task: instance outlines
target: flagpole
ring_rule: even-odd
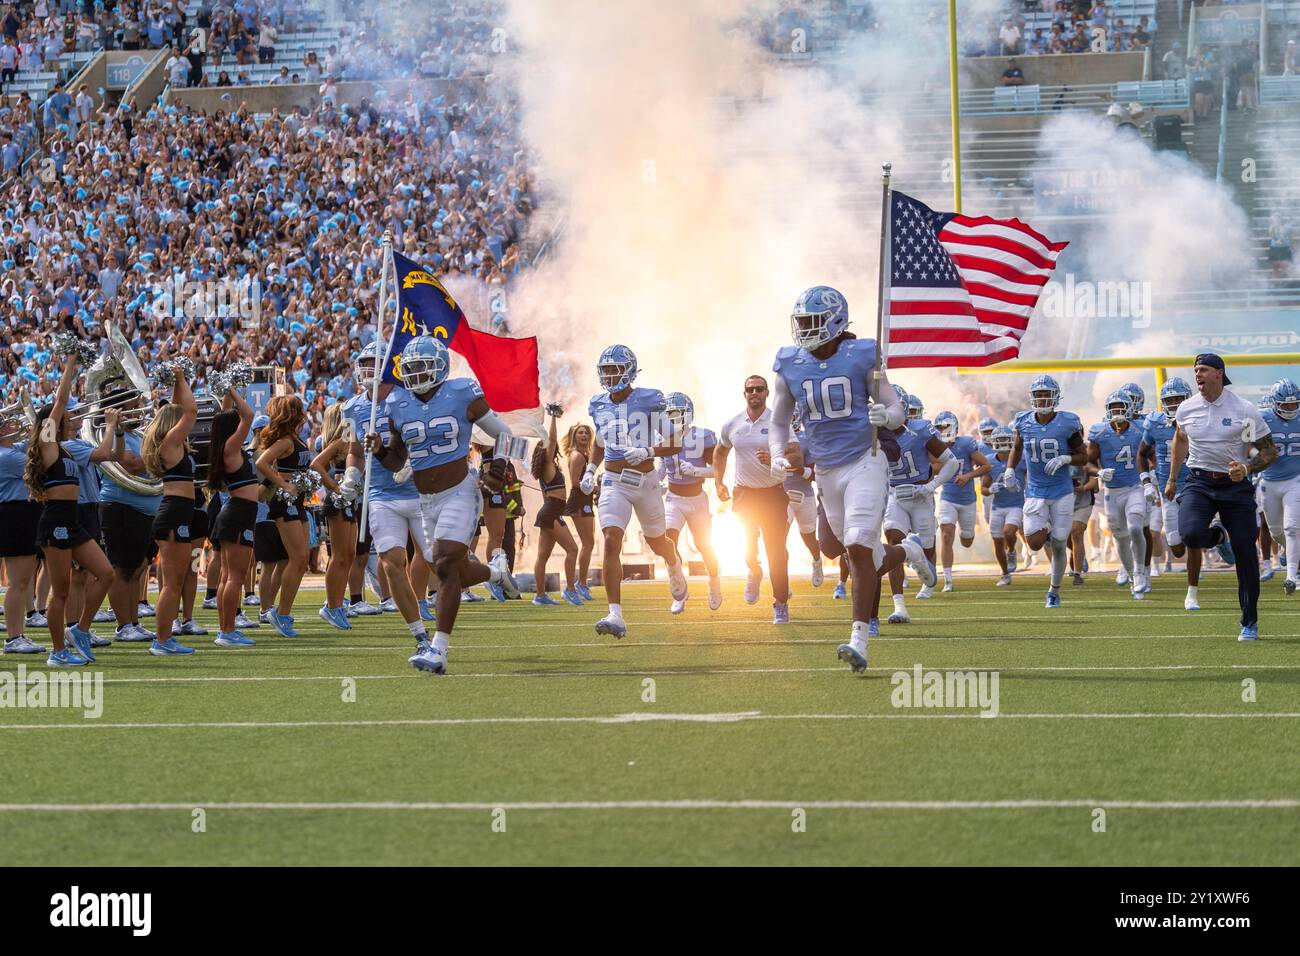
[[[386,230],[382,239],[382,263],[376,329],[377,336],[383,336],[389,300],[395,284],[395,270],[393,258],[393,235],[391,230]],[[379,389],[391,358],[392,335],[384,336],[384,357],[382,362],[377,362],[371,388],[371,408],[368,435],[373,434],[376,428],[378,395]],[[369,498],[374,455],[367,451],[365,457],[363,502],[358,525],[358,542],[366,537]]]
[[[962,210],[960,138],[960,125],[959,79],[956,14],[956,0],[948,0],[949,24],[950,117],[952,145],[954,212],[960,214]]]
[[[882,165],[882,211],[880,239],[878,308],[875,365],[871,386],[872,398],[875,403],[880,404],[880,383],[887,368],[888,328],[888,302],[890,291],[890,272],[892,257],[890,224],[891,218],[891,188],[890,184],[892,164],[887,162]],[[877,428],[872,428],[872,455],[876,453],[878,446]]]

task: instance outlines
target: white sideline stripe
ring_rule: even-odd
[[[81,731],[100,729],[163,730],[170,729],[283,729],[341,727],[447,726],[513,724],[618,724],[655,720],[713,723],[733,723],[746,721],[857,721],[896,720],[1091,720],[1204,719],[1300,719],[1300,712],[1197,713],[1193,712],[1158,713],[1001,713],[985,719],[977,710],[950,713],[902,712],[864,714],[764,714],[757,712],[721,714],[657,714],[646,712],[606,716],[443,718],[378,719],[374,720],[318,721],[174,722],[107,723],[98,721],[0,725],[0,730],[71,729]]]
[[[215,802],[211,801],[131,803],[0,803],[0,812],[83,812],[190,811],[194,809],[242,811],[337,811],[354,810],[377,811],[481,811],[662,810],[788,810],[795,808],[822,810],[931,810],[936,811],[1054,809],[1199,810],[1212,809],[1300,809],[1300,798],[1274,799],[1180,800],[1111,800],[1057,799],[915,801],[893,800],[725,800],[703,799],[604,801],[407,802],[395,801],[324,802]]]
[[[1035,672],[1118,672],[1209,670],[1300,670],[1300,664],[1243,664],[1216,664],[1035,666],[1031,665],[1000,666],[985,664],[976,665],[926,664],[928,670],[995,671],[1002,673]],[[228,676],[104,678],[105,684],[171,683],[278,682],[364,680],[421,680],[420,675],[413,673],[397,674],[344,674],[333,676],[299,675],[275,676]],[[497,673],[450,673],[447,677],[584,677],[637,676],[666,673],[672,676],[688,676],[704,672],[695,670],[678,672],[648,671],[635,672]],[[740,673],[793,673],[844,672],[842,667],[749,669],[725,668],[706,672],[715,674]],[[907,669],[905,664],[890,667],[868,667],[871,672],[890,673]],[[574,645],[530,645],[562,647]],[[805,643],[835,643],[829,641]],[[683,647],[692,645],[672,645]]]

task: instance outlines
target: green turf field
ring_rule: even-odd
[[[405,663],[413,641],[396,615],[355,620],[352,632],[335,632],[315,616],[322,592],[304,592],[296,613],[301,637],[286,640],[261,627],[256,648],[223,650],[192,637],[200,653],[189,659],[154,659],[138,643],[102,650],[104,713],[97,721],[67,710],[1,709],[0,835],[8,864],[1296,864],[1300,857],[1300,598],[1285,600],[1278,578],[1265,586],[1259,644],[1238,644],[1232,575],[1206,575],[1201,613],[1185,613],[1181,576],[1160,578],[1141,604],[1102,573],[1064,591],[1061,611],[1043,610],[1044,578],[1021,574],[1011,589],[993,589],[991,578],[958,578],[956,593],[910,604],[913,624],[888,627],[871,648],[871,672],[854,678],[833,651],[847,635],[848,605],[798,583],[788,628],[771,626],[769,598],[744,606],[740,582],[728,582],[723,609],[709,613],[700,579],[685,615],[673,619],[664,582],[625,588],[626,640],[598,638],[591,627],[605,606],[536,608],[522,601],[463,606],[446,677],[417,676]],[[982,719],[976,709],[893,707],[891,675],[919,664],[927,669],[997,671],[1000,715]],[[8,656],[0,670],[43,666],[43,660]],[[1094,832],[1095,808],[1105,809],[1105,832]],[[1254,681],[1255,702],[1242,701],[1247,678]],[[215,611],[199,617],[215,633]],[[193,833],[196,807],[207,829]]]

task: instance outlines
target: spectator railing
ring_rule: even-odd
[[[1075,110],[1104,111],[1113,103],[1137,102],[1150,109],[1186,110],[1190,108],[1189,88],[1185,79],[1049,86],[1031,85],[961,90],[960,95],[961,114],[965,116],[998,116],[1047,113]],[[948,112],[950,99],[946,89],[902,97],[905,111],[916,114],[944,114]]]
[[[1260,76],[1260,106],[1279,106],[1300,104],[1300,75],[1289,76]]]
[[[1226,157],[1227,142],[1228,86],[1228,71],[1223,69],[1220,109],[1219,135],[1217,153],[1216,174],[1215,179],[1216,183],[1222,183]]]

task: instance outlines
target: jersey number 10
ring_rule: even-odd
[[[803,396],[807,409],[806,421],[847,418],[852,414],[852,396],[850,380],[844,376],[833,376],[820,381],[821,410],[818,406],[812,380],[806,378],[802,383]]]

